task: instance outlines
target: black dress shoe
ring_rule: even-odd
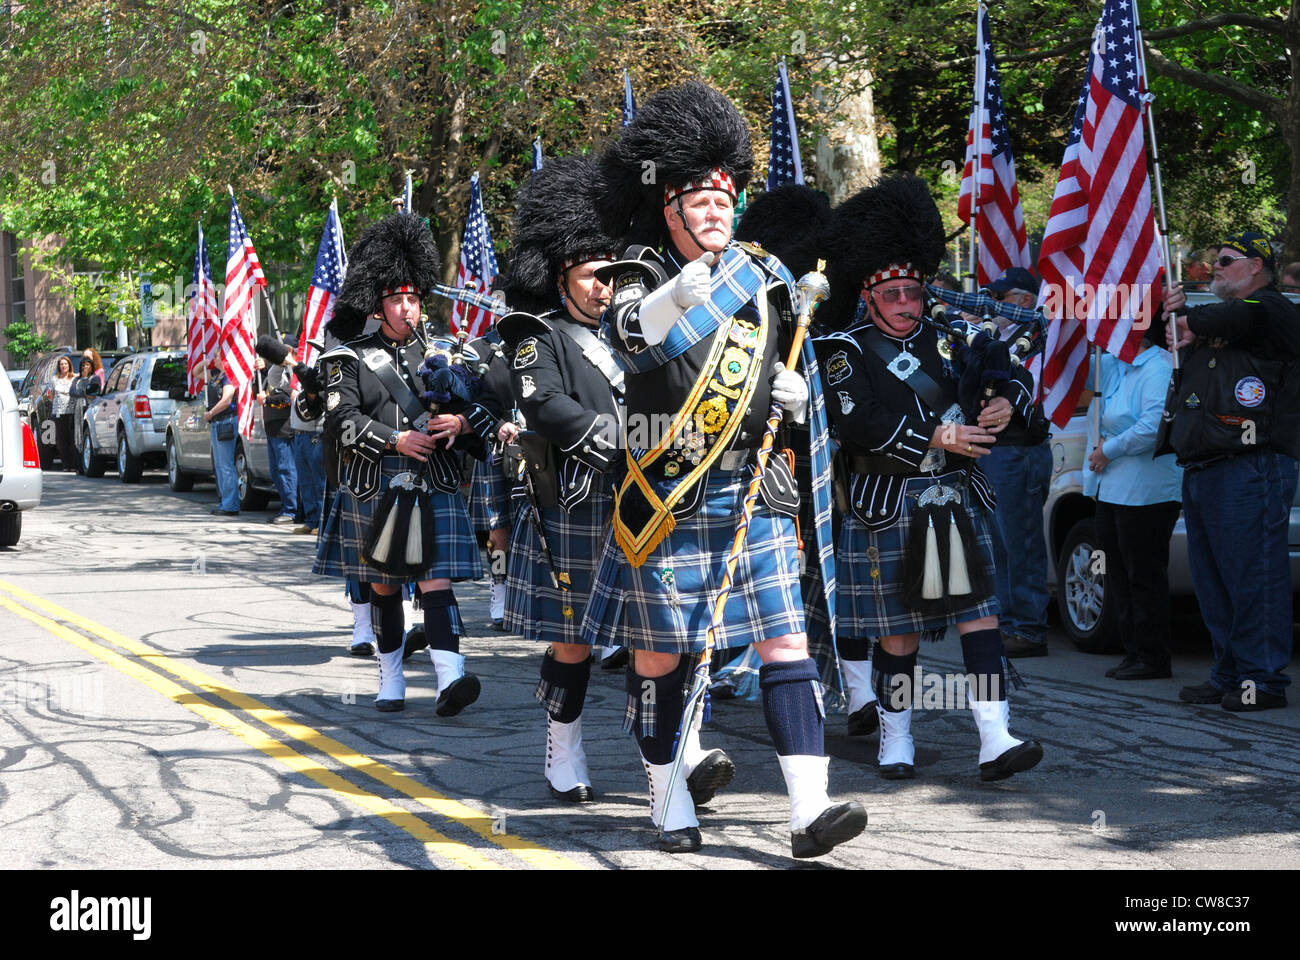
[[[614,671],[622,669],[627,665],[629,658],[628,649],[625,647],[620,647],[617,651],[601,661],[601,669],[605,671]]]
[[[352,644],[349,648],[351,655],[359,657],[372,657],[376,651],[373,643],[365,641]]]
[[[1243,688],[1227,692],[1222,696],[1221,703],[1223,709],[1235,712],[1251,712],[1284,707],[1288,704],[1285,695],[1274,695],[1258,689],[1250,690]]]
[[[852,839],[861,833],[867,825],[867,813],[860,803],[848,802],[833,805],[823,812],[803,831],[792,833],[791,842],[793,858],[803,859],[826,855],[837,845]]]
[[[498,632],[507,632],[507,628],[503,619],[493,619],[492,624],[493,629]]]
[[[397,700],[377,700],[375,703],[376,709],[380,712],[399,712],[404,710],[404,698]]]
[[[1048,648],[1046,642],[1038,642],[1013,634],[1003,634],[1004,655],[1009,658],[1025,658],[1048,656]]]
[[[1140,662],[1140,658],[1132,655],[1126,655],[1118,665],[1107,670],[1104,675],[1108,678],[1113,678],[1118,671],[1128,668]]]
[[[240,511],[228,511],[218,508],[210,510],[210,514],[217,516],[238,516]]]
[[[428,647],[424,629],[421,627],[412,627],[405,635],[404,643],[403,662],[407,661],[417,652]]]
[[[664,832],[656,839],[656,846],[660,851],[672,854],[696,852],[702,848],[702,839],[698,827],[689,827],[682,829]]]
[[[1025,741],[1005,752],[993,760],[980,764],[980,780],[986,782],[996,781],[1008,778],[1014,774],[1028,770],[1035,766],[1041,761],[1043,754],[1042,746],[1036,741]]]
[[[1220,704],[1225,696],[1225,691],[1221,690],[1208,681],[1201,684],[1182,688],[1179,693],[1179,699],[1186,703],[1199,704]]]
[[[699,763],[687,778],[686,783],[695,806],[704,806],[713,798],[718,790],[726,786],[732,781],[735,771],[735,765],[723,750],[716,749],[709,752]]]
[[[1157,667],[1149,665],[1140,660],[1130,666],[1117,669],[1111,676],[1116,680],[1135,680],[1169,678],[1172,674],[1170,666]]]
[[[881,765],[879,768],[879,773],[882,779],[891,780],[915,779],[915,769],[912,764],[902,763],[894,763],[896,764]]]
[[[874,700],[847,716],[847,736],[852,737],[859,737],[868,736],[879,729],[879,717],[877,709],[877,702]]]
[[[552,796],[558,800],[570,803],[589,803],[595,801],[595,794],[591,787],[586,785],[579,785],[567,791],[560,791],[548,782],[548,787]]]
[[[479,696],[481,688],[478,678],[472,674],[466,674],[448,686],[439,696],[435,712],[439,717],[451,717],[456,715],[467,706],[476,701]]]

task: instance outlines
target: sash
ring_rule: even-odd
[[[757,327],[734,316],[718,326],[710,352],[686,400],[656,445],[637,458],[630,449],[626,451],[627,473],[615,493],[614,537],[633,567],[639,567],[676,525],[671,510],[707,476],[707,472],[730,446],[744,418],[762,374],[769,324],[767,296],[757,297],[759,320]],[[657,473],[675,482],[668,496],[661,499],[644,473],[657,465]]]

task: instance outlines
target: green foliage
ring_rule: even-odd
[[[56,345],[49,338],[35,333],[30,323],[24,321],[10,322],[0,331],[6,338],[6,347],[14,367],[18,368],[25,367],[31,357],[52,349]]]

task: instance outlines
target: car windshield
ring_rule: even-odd
[[[159,358],[154,362],[150,385],[150,391],[166,391],[173,387],[186,385],[186,369],[184,360],[180,358]]]

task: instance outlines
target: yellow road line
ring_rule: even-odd
[[[0,588],[13,595],[128,651],[142,660],[245,711],[260,721],[407,796],[438,814],[459,824],[531,865],[542,869],[581,869],[580,865],[560,854],[517,836],[504,832],[494,832],[494,818],[435,791],[426,785],[295,720],[256,699],[176,661],[157,651],[1,579]]]
[[[429,852],[465,867],[479,869],[500,869],[501,865],[483,856],[473,849],[439,833],[418,817],[383,798],[360,788],[240,719],[228,711],[121,655],[96,643],[64,626],[24,607],[1,595],[0,606],[34,623],[57,637],[75,645],[132,678],[150,687],[165,697],[197,714],[211,724],[222,728],[291,769],[354,802],[369,812],[382,817],[425,844]]]

